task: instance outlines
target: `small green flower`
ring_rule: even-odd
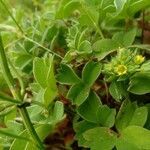
[[[136,57],[135,55],[134,61],[136,64],[140,64],[144,62],[145,59],[146,58],[141,55],[137,55]]]
[[[115,71],[119,76],[122,75],[126,74],[127,72],[127,67],[124,65],[117,65],[119,66],[115,67]]]

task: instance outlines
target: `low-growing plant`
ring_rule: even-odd
[[[41,1],[34,0],[20,1],[0,0],[0,61],[0,132],[0,149],[19,150],[17,149],[28,150],[56,149],[65,150],[77,149],[106,150],[150,150],[150,71],[150,44],[150,22],[149,18],[150,0],[62,0],[49,0]]]

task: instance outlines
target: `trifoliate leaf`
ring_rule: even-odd
[[[65,64],[61,64],[61,70],[60,68],[59,72],[57,76],[57,80],[62,84],[66,84],[71,85],[79,83],[81,81],[79,77],[78,77],[74,71],[70,66]]]
[[[85,84],[90,87],[91,86],[93,85],[95,81],[98,77],[100,75],[102,66],[101,65],[99,62],[89,61],[85,66],[82,72],[82,79],[84,83]]]

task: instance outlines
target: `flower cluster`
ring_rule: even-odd
[[[117,52],[117,55],[116,56],[111,58],[111,60],[107,62],[104,66],[104,71],[107,76],[107,77],[114,76],[114,77],[118,76],[118,77],[122,76],[126,76],[134,73],[139,70],[142,64],[145,60],[145,57],[141,55],[137,54],[137,52],[135,51],[129,50],[131,49],[126,49],[122,48],[122,49],[119,48]]]

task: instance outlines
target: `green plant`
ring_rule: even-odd
[[[1,64],[0,71],[2,75],[0,75],[0,142],[0,149],[8,149],[12,150],[23,149],[51,149],[55,148],[62,149],[75,149],[75,145],[77,140],[77,148],[96,150],[150,150],[150,106],[149,102],[150,84],[150,65],[149,54],[150,48],[145,30],[149,30],[149,12],[150,0],[95,0],[45,0],[44,2],[35,0],[27,1],[22,4],[17,0],[13,10],[10,8],[10,0],[5,1],[0,0],[0,13],[2,14],[0,26],[0,60]],[[50,144],[51,136],[54,138],[56,133],[63,137],[63,142]],[[72,126],[66,138],[63,134],[65,128]]]

